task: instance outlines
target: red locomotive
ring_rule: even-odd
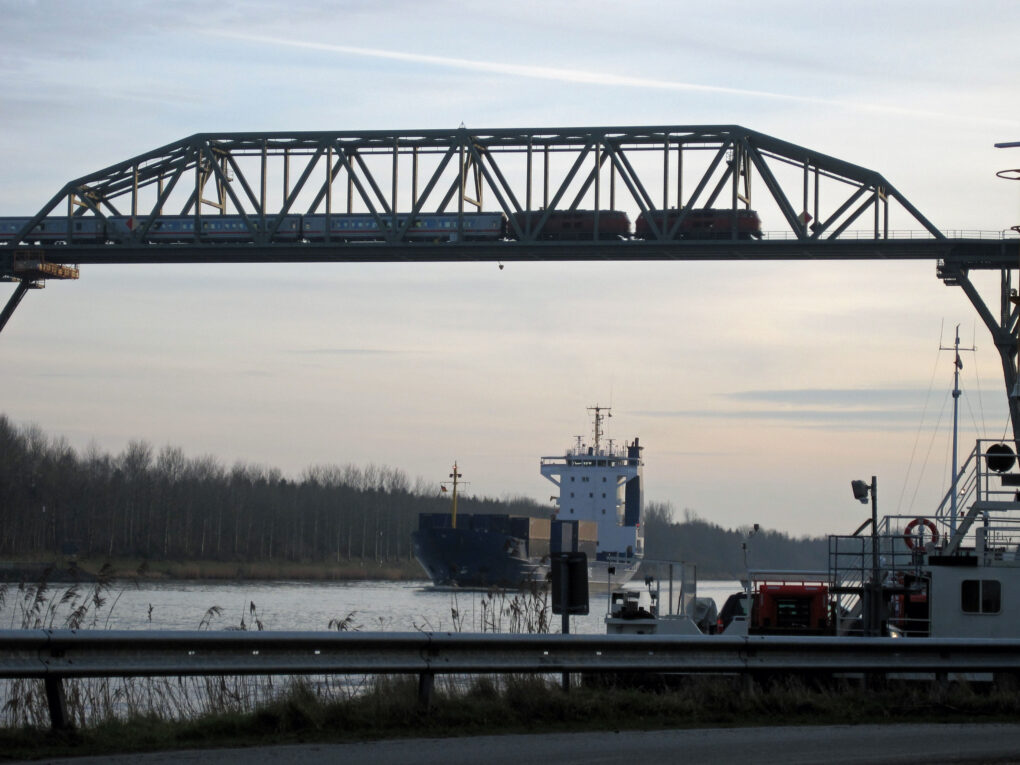
[[[729,239],[733,238],[745,240],[762,237],[761,221],[756,211],[745,209],[729,209],[707,208],[689,210],[677,228],[676,224],[683,210],[673,208],[668,210],[658,210],[641,213],[635,222],[635,238],[650,240],[659,239],[652,226],[653,221],[663,238],[699,240],[712,239]]]

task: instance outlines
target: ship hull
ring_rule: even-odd
[[[412,533],[412,548],[415,556],[435,586],[477,589],[499,588],[506,589],[518,589],[545,585],[548,580],[550,561],[549,555],[531,556],[527,554],[529,539],[492,531],[467,528],[422,528]],[[638,570],[640,558],[601,560],[592,555],[588,565],[589,586],[594,589],[621,586],[630,580]]]
[[[416,530],[412,535],[413,553],[436,586],[515,589],[543,583],[546,579],[549,568],[549,556],[531,557],[526,554],[528,540],[491,531],[470,529],[436,528]]]

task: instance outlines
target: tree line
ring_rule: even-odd
[[[828,540],[824,538],[796,538],[775,530],[755,529],[749,526],[727,529],[698,517],[691,509],[684,509],[682,522],[673,519],[674,511],[669,503],[646,503],[644,515],[646,557],[669,560],[681,560],[697,564],[699,578],[728,579],[744,578],[747,569],[774,569],[808,571],[826,570],[828,566]]]
[[[449,499],[435,482],[410,478],[399,469],[377,466],[312,466],[290,481],[276,468],[238,463],[228,469],[212,456],[188,457],[176,446],[157,449],[143,440],[132,440],[120,454],[110,455],[91,445],[79,453],[61,437],[48,437],[38,426],[16,426],[0,414],[0,558],[32,558],[76,555],[87,558],[173,560],[343,562],[352,560],[386,562],[412,559],[410,533],[417,528],[419,512],[449,512]],[[741,545],[748,535],[748,529],[728,530],[702,520],[688,510],[682,522],[674,521],[669,505],[649,503],[644,516],[647,557],[697,562],[701,576],[737,576],[743,569]],[[758,533],[748,546],[753,567],[822,568],[825,564],[825,540],[798,540],[775,531]],[[461,496],[458,509],[466,513],[498,513],[547,517],[550,509],[526,498],[495,499]]]
[[[0,556],[77,555],[86,557],[247,561],[343,561],[355,559],[384,562],[411,558],[410,538],[420,512],[448,512],[449,500],[440,496],[439,485],[419,479],[413,482],[401,470],[377,466],[313,466],[296,479],[288,481],[278,469],[239,463],[228,469],[212,456],[188,458],[179,447],[167,446],[157,450],[144,441],[132,440],[120,455],[105,454],[92,444],[79,455],[63,438],[48,438],[37,426],[17,427],[0,414]],[[543,509],[530,500],[461,497],[462,511],[537,514]]]

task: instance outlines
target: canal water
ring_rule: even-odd
[[[534,630],[542,604],[529,597],[480,591],[436,589],[426,580],[406,582],[359,581],[339,582],[245,582],[229,583],[202,581],[115,583],[104,595],[105,601],[99,608],[90,603],[82,628],[129,630],[259,629],[274,630],[326,630],[342,628],[363,631],[529,632]],[[571,632],[594,634],[605,633],[604,617],[608,606],[605,591],[591,590],[589,615],[571,617]],[[735,581],[699,581],[697,595],[713,597],[718,607],[741,586]],[[5,606],[0,611],[0,629],[19,627],[23,607],[17,592],[8,591]],[[56,628],[64,627],[73,602],[58,606],[49,621]],[[552,615],[551,606],[546,610],[551,632],[560,632],[561,617]],[[50,595],[55,604],[61,599],[66,588],[55,585]],[[78,602],[90,593],[82,586]],[[668,599],[663,584],[662,603]],[[645,586],[632,582],[631,588]]]

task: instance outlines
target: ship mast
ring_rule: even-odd
[[[960,348],[959,323],[955,329],[955,339],[954,346],[950,347],[940,346],[940,350],[954,350],[955,355],[954,364],[954,385],[952,393],[953,401],[953,430],[951,478],[950,515],[950,539],[956,533],[958,481],[958,406],[961,393],[959,386],[959,373],[963,366],[960,356],[960,350],[975,351],[976,348]]]
[[[592,407],[588,407],[588,412],[594,412],[594,453],[598,455],[601,438],[603,433],[602,426],[603,419],[611,417],[611,407],[601,407],[597,404]]]
[[[449,476],[452,480],[451,522],[451,527],[456,529],[457,509],[458,491],[459,479],[463,476],[459,472],[456,460],[452,468],[453,472]],[[443,491],[447,491],[445,482],[441,487]]]

